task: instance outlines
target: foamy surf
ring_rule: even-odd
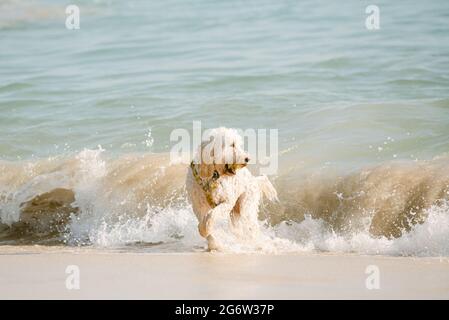
[[[85,150],[72,157],[57,157],[31,162],[0,162],[0,244],[63,244],[69,246],[89,246],[112,248],[127,246],[142,248],[154,252],[188,252],[205,250],[205,241],[198,235],[196,219],[186,199],[184,181],[187,167],[181,164],[171,165],[166,154],[125,155],[115,159],[107,156],[103,149]],[[215,231],[222,252],[255,253],[279,253],[313,251],[410,256],[449,256],[449,183],[447,158],[441,158],[430,161],[390,163],[348,174],[334,177],[325,172],[281,175],[274,179],[281,200],[278,205],[264,206],[261,211],[260,232],[243,237],[230,226],[227,217],[220,217]]]

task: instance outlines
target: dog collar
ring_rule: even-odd
[[[217,205],[214,201],[212,196],[212,192],[216,189],[218,185],[217,181],[220,177],[218,171],[215,170],[212,177],[208,179],[203,179],[199,174],[197,168],[194,163],[193,160],[190,165],[192,172],[193,175],[197,184],[201,186],[201,187],[205,193],[208,204],[214,209]]]

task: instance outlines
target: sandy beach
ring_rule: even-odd
[[[415,258],[321,254],[269,255],[245,255],[209,253],[162,254],[146,253],[135,253],[87,249],[3,246],[0,250],[0,299],[204,299],[407,299],[449,299],[449,258]],[[366,267],[373,264],[379,268],[379,289],[368,290],[366,286]],[[71,265],[79,266],[79,289],[67,290],[66,285],[66,268]]]

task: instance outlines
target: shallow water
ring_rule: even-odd
[[[196,233],[196,222],[184,196],[183,183],[185,168],[181,166],[170,167],[164,158],[170,149],[170,132],[177,128],[192,129],[192,120],[201,120],[203,127],[274,128],[279,130],[279,171],[272,178],[280,194],[281,204],[264,206],[260,217],[267,220],[263,235],[273,240],[269,245],[236,243],[225,235],[229,250],[283,251],[315,250],[414,255],[449,255],[448,167],[449,133],[449,2],[443,1],[376,2],[381,12],[380,31],[368,31],[364,26],[368,1],[324,2],[306,1],[163,1],[78,1],[81,12],[81,30],[72,31],[65,29],[65,8],[59,1],[30,1],[0,0],[0,230],[1,243],[91,244],[105,246],[149,244],[149,250],[189,251],[205,245]],[[28,207],[28,224],[13,226],[32,199],[48,192],[58,204],[40,201],[44,214],[35,220],[36,205]],[[76,205],[63,207],[72,197]]]

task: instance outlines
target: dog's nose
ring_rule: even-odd
[[[247,164],[249,162],[249,158],[247,157],[244,159]]]

